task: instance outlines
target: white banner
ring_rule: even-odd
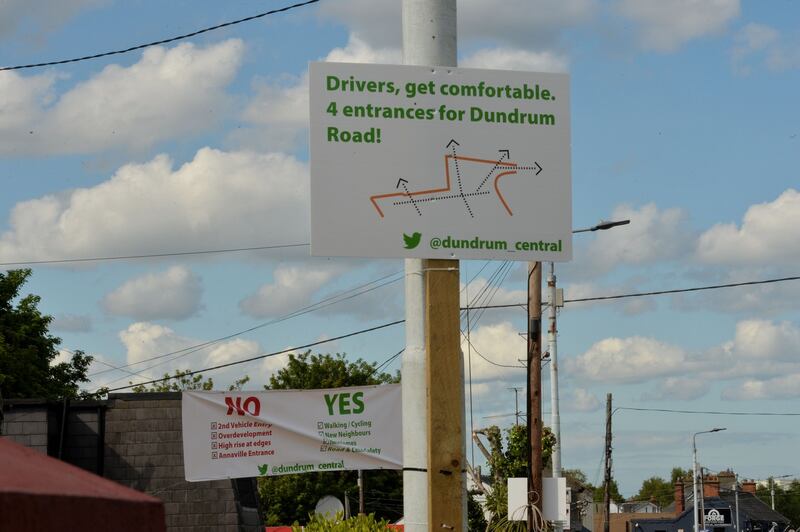
[[[185,477],[187,481],[197,481],[323,471],[369,469],[402,469],[401,388],[399,384],[312,390],[283,390],[252,392],[184,392],[182,398],[182,416]]]
[[[313,255],[342,256],[568,261],[572,254],[570,110],[569,75],[563,74],[434,67],[337,63],[311,63],[310,72],[311,251]]]

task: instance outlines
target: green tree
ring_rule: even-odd
[[[618,504],[624,502],[625,498],[620,494],[616,480],[612,479],[609,485],[610,487],[610,497],[613,502]],[[604,496],[605,482],[599,486],[595,488],[594,495],[594,502],[604,502]]]
[[[170,376],[169,373],[165,373],[162,379],[150,385],[137,385],[132,388],[133,393],[174,392],[189,390],[195,390],[210,391],[214,389],[213,378],[203,379],[202,374],[189,375],[190,370],[186,370],[175,370],[174,375]],[[228,391],[241,391],[243,386],[250,381],[250,377],[246,375],[229,386]],[[99,394],[104,395],[102,388]]]
[[[259,478],[260,499],[264,507],[267,525],[285,525],[296,522],[306,523],[319,498],[330,494],[341,499],[347,494],[352,503],[350,508],[357,507],[358,488],[356,471],[337,472],[308,473]],[[376,365],[359,359],[354,362],[348,361],[343,354],[313,355],[308,351],[298,355],[289,355],[289,362],[272,377],[264,389],[311,389],[380,384],[399,382],[399,377],[376,371]],[[378,519],[396,520],[402,516],[402,475],[400,471],[364,471],[366,513],[374,513]]]
[[[657,476],[653,476],[643,481],[642,485],[639,491],[633,498],[638,501],[649,501],[653,500],[659,506],[663,508],[671,503],[674,499],[673,484]]]
[[[507,478],[527,477],[528,465],[528,449],[529,441],[526,425],[515,425],[505,430],[506,436],[504,445],[501,431],[496,425],[482,431],[488,441],[490,449],[489,467],[493,482],[492,491],[486,495],[486,505],[492,516],[489,525],[494,528],[505,522],[507,515]],[[555,437],[548,427],[544,427],[542,438],[542,457],[544,467],[549,463],[555,441]]]
[[[677,466],[672,468],[671,475],[671,481],[673,486],[679,480],[687,479],[691,482],[692,476],[692,469],[683,469]]]
[[[21,289],[31,275],[30,268],[0,273],[0,392],[4,398],[43,398],[48,399],[71,398],[79,396],[81,383],[88,382],[87,373],[92,358],[81,351],[75,351],[68,362],[54,363],[61,340],[48,332],[52,317],[41,313],[38,308],[41,298],[32,294],[20,297]]]
[[[783,487],[775,483],[774,490],[775,510],[790,520],[791,524],[791,528],[796,529],[800,524],[800,481],[794,480],[790,485]],[[769,485],[757,485],[756,496],[763,501],[766,505],[771,505],[771,497]]]

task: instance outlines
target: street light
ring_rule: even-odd
[[[554,263],[550,261],[550,271],[547,278],[549,307],[548,348],[550,360],[551,410],[551,427],[555,440],[551,455],[552,475],[555,479],[561,477],[562,472],[561,463],[561,448],[560,415],[558,381],[557,338],[556,315],[556,307],[557,293]],[[592,232],[600,230],[607,230],[615,227],[630,224],[630,219],[615,221],[603,221],[592,227],[574,230],[573,233]],[[562,530],[561,523],[555,523],[556,532]]]
[[[561,477],[561,445],[558,373],[557,344],[556,309],[557,290],[554,263],[550,261],[550,271],[547,279],[549,298],[549,313],[548,348],[550,359],[551,405],[551,428],[556,441],[551,456],[553,478]],[[630,219],[615,221],[603,221],[592,227],[573,230],[573,233],[591,232],[610,229],[614,227],[630,224]]]
[[[775,479],[789,478],[794,475],[783,475],[781,476],[776,476],[770,477],[770,488],[771,506],[771,510],[775,510],[774,488],[775,484]]]
[[[693,434],[692,442],[693,456],[693,507],[694,521],[693,519],[694,526],[693,528],[694,532],[698,532],[698,502],[697,477],[697,459],[696,440],[696,436],[701,434],[718,432],[726,430],[726,428],[715,428],[710,430],[697,432]],[[703,527],[705,531],[704,518],[703,520]]]

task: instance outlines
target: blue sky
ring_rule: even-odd
[[[575,260],[556,269],[567,299],[797,275],[800,256],[800,134],[800,27],[800,6],[792,2],[656,0],[466,1],[459,2],[459,62],[460,66],[571,73],[574,228],[590,226],[602,219],[631,218],[629,227],[575,236]],[[307,63],[315,60],[398,63],[400,59],[399,1],[324,0],[318,4],[160,47],[81,63],[0,73],[0,263],[222,249],[308,242]],[[83,349],[105,363],[122,366],[248,329],[337,295],[326,307],[243,334],[147,370],[152,361],[129,368],[146,377],[181,368],[200,368],[333,337],[403,318],[402,261],[310,258],[302,247],[255,252],[36,266],[28,290],[43,296],[42,309],[55,317],[54,329],[67,349]],[[699,410],[800,412],[800,282],[589,304],[568,304],[558,315],[564,466],[583,469],[591,481],[599,480],[606,392],[619,406]],[[172,36],[285,5],[279,1],[7,1],[0,9],[0,64],[9,66],[85,55]],[[712,471],[731,467],[747,478],[790,473],[800,440],[800,425],[791,417],[729,417],[620,411],[615,414],[615,473],[624,495],[633,495],[644,478],[690,464],[690,433],[720,425],[729,429],[701,440],[700,459]],[[524,371],[489,365],[472,352],[474,426],[512,422],[514,405],[512,387],[524,382]],[[513,364],[524,355],[522,310],[486,311],[470,332],[475,349],[494,362]],[[402,325],[320,346],[319,350],[382,362],[404,347]],[[246,373],[256,386],[284,362],[278,357],[208,374],[221,386]],[[524,301],[524,264],[515,264],[490,302],[513,303]],[[475,278],[465,292],[475,295],[502,263],[464,260],[462,282]],[[117,371],[93,375],[92,386],[121,385],[143,378]],[[378,279],[372,290],[345,300],[350,290]],[[98,361],[91,373],[110,369]]]

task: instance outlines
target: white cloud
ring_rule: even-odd
[[[593,394],[587,390],[582,388],[576,388],[571,395],[568,405],[569,409],[579,412],[594,412],[600,409],[602,405],[601,401]]]
[[[185,319],[195,314],[201,308],[202,286],[200,278],[184,266],[174,266],[165,271],[148,274],[128,281],[104,297],[102,305],[110,313],[133,318],[142,321],[161,319]]]
[[[479,49],[459,62],[459,66],[475,68],[545,72],[566,72],[568,68],[568,61],[566,57],[551,51],[535,52],[529,50],[505,47]]]
[[[242,114],[242,119],[256,128],[257,133],[250,129],[238,132],[232,138],[241,145],[257,147],[265,146],[272,150],[289,150],[296,147],[304,139],[309,120],[309,83],[308,72],[300,76],[285,76],[277,79],[257,81],[255,85],[256,94]],[[351,34],[345,47],[332,49],[323,60],[333,62],[371,63],[399,63],[402,57],[398,48],[373,48],[355,34]]]
[[[643,399],[647,400],[688,401],[698,399],[703,396],[708,392],[712,382],[706,379],[693,378],[689,377],[670,377],[661,381],[657,384],[656,389],[647,392],[643,395]]]
[[[798,354],[800,354],[800,328],[789,322],[774,323],[770,321],[761,319],[752,319],[737,322],[734,340],[735,350],[744,357],[766,360],[780,360],[797,361]]]
[[[136,322],[119,333],[119,337],[126,349],[126,364],[134,364],[129,370],[150,378],[160,377],[165,373],[171,374],[176,370],[196,370],[247,358],[258,355],[262,350],[257,342],[240,338],[218,343],[195,351],[187,350],[183,357],[179,354],[150,361],[154,357],[189,348],[204,341],[178,335],[172,328],[146,322]],[[203,373],[204,379],[210,377],[214,380],[216,389],[226,389],[228,384],[248,373],[251,378],[251,383],[259,388],[263,377],[259,372],[253,373],[251,365],[237,365],[226,369]],[[127,376],[120,380],[141,381],[142,377]],[[157,364],[153,369],[144,369]]]
[[[240,40],[232,39],[202,48],[186,43],[173,48],[153,47],[144,51],[140,61],[128,67],[110,65],[86,81],[81,82],[57,99],[53,99],[54,75],[37,75],[25,77],[13,72],[0,72],[0,83],[5,101],[14,106],[11,114],[0,113],[0,153],[19,155],[86,153],[112,148],[141,150],[163,140],[196,133],[212,126],[229,111],[229,100],[224,88],[231,82],[239,67],[244,48]]]
[[[800,238],[797,238],[797,229],[800,225],[800,192],[790,187],[773,201],[749,206],[739,227],[735,223],[717,224],[700,236],[697,245],[697,257],[703,262],[715,264],[784,264],[793,265],[800,261]]]
[[[92,328],[92,321],[90,317],[86,315],[62,314],[58,314],[54,318],[49,328],[55,331],[78,332],[89,332]]]
[[[499,40],[519,46],[552,44],[557,41],[562,30],[581,24],[589,20],[596,11],[597,2],[593,0],[510,0],[501,3],[487,2],[483,0],[461,0],[457,8],[459,38],[464,40],[483,39]],[[321,16],[338,20],[373,46],[388,46],[399,47],[401,43],[401,3],[388,0],[343,0],[320,5]]]
[[[299,243],[308,241],[307,218],[308,179],[306,165],[287,155],[220,151],[203,147],[192,160],[175,169],[169,157],[161,155],[146,163],[124,165],[108,180],[90,188],[75,189],[58,196],[49,195],[19,203],[12,210],[8,230],[0,236],[0,257],[5,261],[56,259],[72,257],[125,255],[157,252],[223,248],[264,244]]]
[[[738,17],[740,10],[739,0],[619,0],[616,5],[617,12],[641,25],[639,31],[641,43],[645,48],[663,52],[672,52],[685,43],[694,39],[722,32],[732,20]]]
[[[0,4],[0,39],[15,35],[20,29],[25,28],[28,39],[31,33],[38,38],[43,33],[53,31],[61,26],[83,9],[94,8],[106,4],[108,0],[3,0]]]
[[[615,208],[610,218],[612,220],[630,219],[630,224],[606,231],[598,232],[594,241],[589,245],[586,259],[595,273],[602,273],[617,265],[626,263],[640,265],[676,259],[690,252],[693,236],[687,226],[687,214],[683,209],[677,208],[659,209],[653,202],[638,208],[628,205],[621,205]]]
[[[494,379],[518,377],[524,375],[525,367],[519,360],[526,358],[526,342],[510,322],[504,322],[497,324],[481,326],[470,332],[471,348],[467,343],[466,339],[462,334],[462,342],[461,346],[464,357],[466,369],[469,350],[472,349],[472,376],[474,381],[483,381]],[[464,369],[466,375],[468,370]]]
[[[800,51],[796,43],[788,43],[777,29],[766,25],[755,23],[750,23],[743,27],[737,34],[734,45],[731,51],[731,58],[733,67],[736,72],[743,75],[749,75],[752,71],[752,61],[762,61],[767,68],[773,71],[782,71],[795,68],[800,68]]]
[[[306,306],[311,303],[312,296],[344,272],[340,266],[327,266],[299,265],[297,266],[279,266],[273,272],[273,282],[260,287],[257,293],[242,300],[239,304],[241,310],[251,316],[259,318],[276,316],[289,313]]]
[[[723,390],[722,398],[732,400],[758,400],[781,399],[789,399],[800,398],[800,372],[764,380],[759,380],[749,379],[739,385],[734,385]]]
[[[642,382],[655,378],[689,371],[693,367],[689,364],[687,353],[681,348],[649,338],[635,336],[627,338],[608,338],[595,343],[583,354],[576,358],[567,360],[566,367],[570,375],[595,381],[628,383],[635,382]]]

